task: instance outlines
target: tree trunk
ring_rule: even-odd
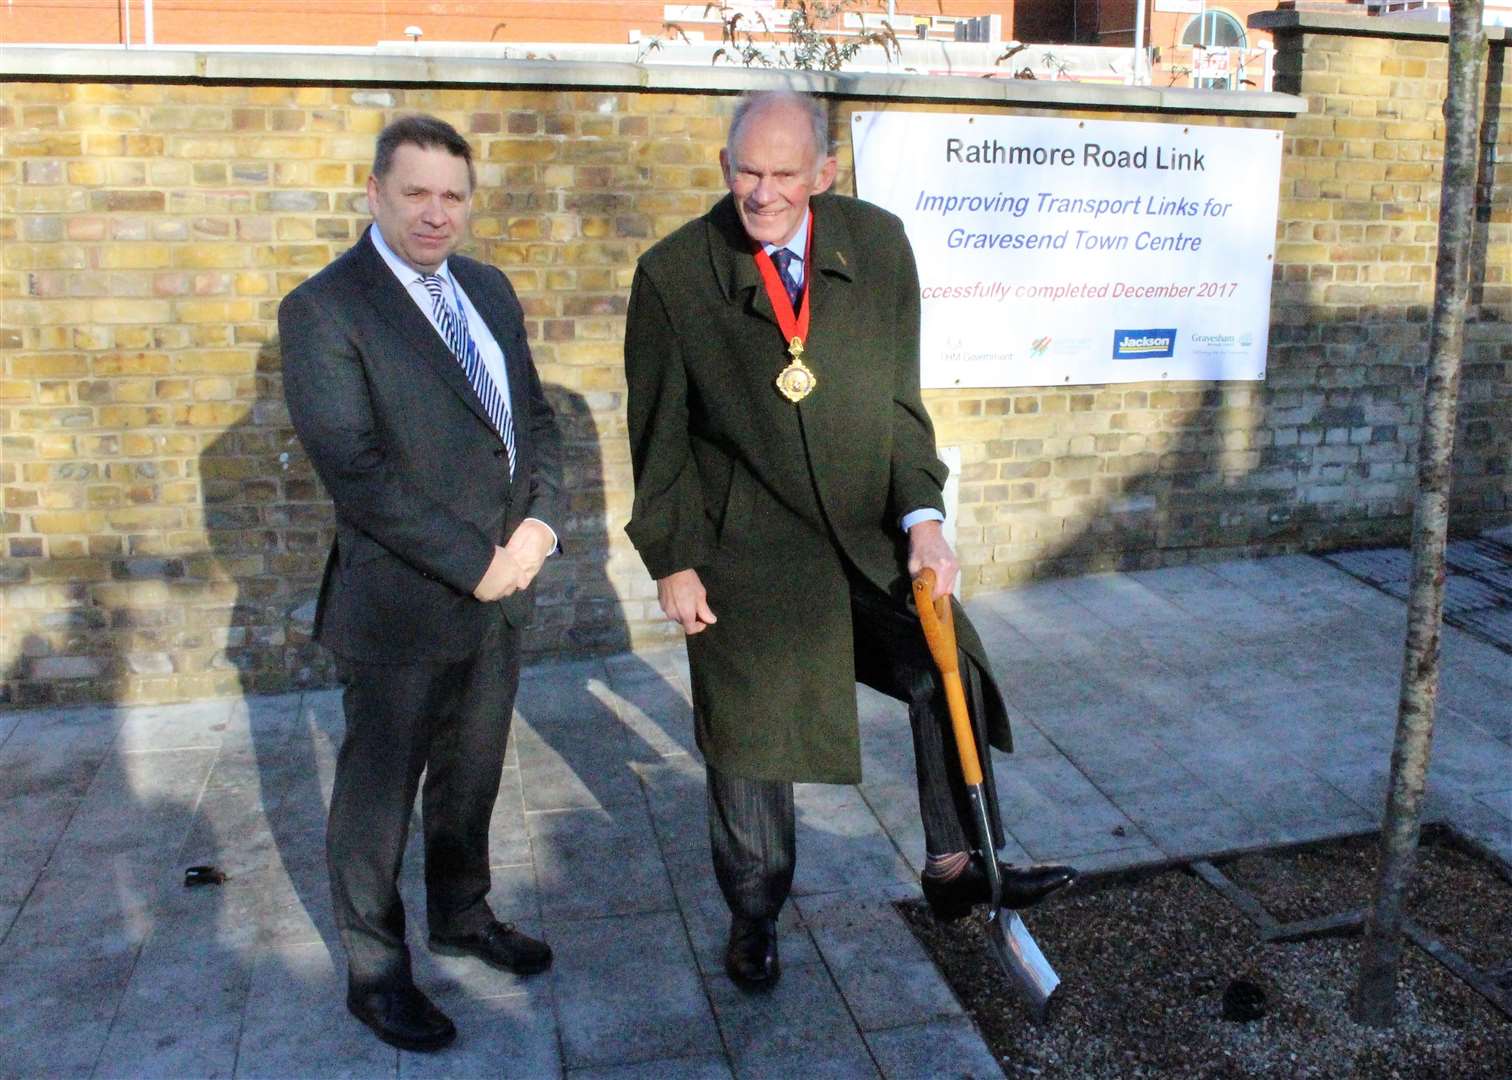
[[[1376,1027],[1389,1026],[1395,1020],[1397,975],[1402,947],[1403,901],[1414,867],[1433,728],[1440,661],[1440,642],[1453,445],[1469,283],[1469,255],[1472,249],[1473,199],[1476,185],[1479,82],[1486,45],[1482,19],[1483,0],[1452,0],[1447,93],[1444,109],[1446,124],[1434,305],[1419,455],[1419,485],[1414,513],[1412,573],[1396,732],[1380,849],[1380,871],[1362,945],[1360,973],[1354,1008],[1356,1020]]]

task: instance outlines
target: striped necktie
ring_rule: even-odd
[[[420,281],[432,297],[434,318],[446,343],[461,366],[468,380],[505,445],[511,478],[514,472],[515,456],[515,434],[511,412],[503,394],[490,375],[469,331],[466,318],[445,299],[445,280],[439,275],[421,275]]]
[[[791,263],[798,258],[789,248],[779,248],[770,255],[796,314],[802,291],[802,287],[793,277],[790,270]]]

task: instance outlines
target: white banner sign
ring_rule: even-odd
[[[1276,131],[1094,120],[876,112],[854,114],[853,133],[857,193],[903,218],[919,266],[922,309],[921,376],[925,387],[987,387],[1170,380],[1255,380],[1264,378],[1278,197],[1281,137]]]

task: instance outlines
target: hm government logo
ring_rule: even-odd
[[[1114,333],[1112,359],[1124,359],[1169,358],[1174,355],[1177,332],[1176,328],[1152,328],[1148,329],[1116,329]]]
[[[1029,354],[1031,358],[1039,358],[1045,355],[1049,349],[1052,339],[1050,336],[1044,336],[1033,340],[1030,344]]]

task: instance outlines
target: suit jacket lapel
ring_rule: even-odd
[[[454,354],[380,256],[366,232],[352,250],[363,282],[363,297],[383,320],[395,329],[418,357],[482,420],[491,425],[489,418]]]

